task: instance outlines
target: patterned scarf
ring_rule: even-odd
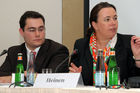
[[[90,39],[89,45],[91,54],[92,54],[93,60],[93,87],[95,84],[95,74],[96,72],[95,73],[96,69],[97,57],[97,55],[96,51],[97,53],[96,49],[97,51],[96,43],[96,37],[95,33],[92,33]],[[103,51],[103,55],[105,64],[105,70],[107,76],[107,66],[106,62],[108,61],[109,57],[110,50],[111,40],[109,42]]]

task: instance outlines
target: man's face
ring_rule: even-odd
[[[40,46],[44,43],[45,39],[45,26],[42,19],[40,18],[28,18],[26,21],[24,29],[24,32],[21,28],[20,31],[20,33],[23,37],[25,41],[25,42],[27,45],[27,46],[30,50],[34,50],[36,48]]]

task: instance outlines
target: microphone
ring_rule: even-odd
[[[8,51],[7,50],[3,50],[0,54],[0,56],[1,56],[7,53]]]
[[[74,49],[72,53],[70,53],[72,54],[67,57],[56,67],[55,72],[56,73],[61,65],[64,64],[65,60],[66,61],[72,56],[78,53],[78,49]],[[68,64],[68,66],[69,66],[69,65]]]

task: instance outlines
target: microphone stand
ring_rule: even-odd
[[[21,82],[15,82],[10,84],[9,87],[10,88],[12,86],[14,86],[14,89],[17,85],[18,84],[23,84],[21,83],[25,84],[21,87],[28,87],[33,86],[33,84],[23,81],[19,81]]]
[[[65,63],[63,62],[66,62],[69,58],[71,55],[69,56],[65,59],[56,67],[55,72],[56,74],[58,70],[61,65]]]
[[[78,49],[75,49],[72,53],[72,54],[67,57],[56,67],[55,72],[56,73],[61,65],[65,63],[63,62],[65,62],[72,56],[78,53]],[[68,67],[70,64],[71,63],[68,63]]]
[[[0,54],[0,57],[7,53],[8,51],[7,50],[3,50]]]

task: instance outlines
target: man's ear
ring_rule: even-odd
[[[22,28],[19,28],[19,32],[22,37],[24,32]]]

